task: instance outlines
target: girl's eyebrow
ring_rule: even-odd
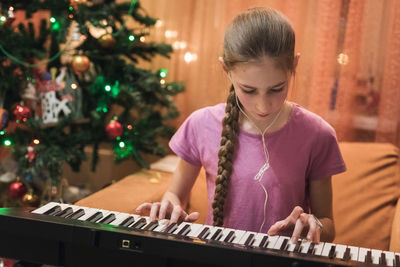
[[[282,81],[274,85],[267,88],[268,89],[272,89],[283,85],[287,82],[286,81]],[[248,85],[239,83],[239,85],[240,85],[246,88],[251,89],[257,90],[256,89],[258,88]]]

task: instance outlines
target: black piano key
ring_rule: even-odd
[[[113,213],[111,213],[105,217],[100,221],[99,222],[99,223],[108,224],[109,224],[116,219],[115,214]]]
[[[140,218],[139,220],[134,223],[134,224],[129,227],[133,228],[140,229],[147,223],[145,218]]]
[[[171,233],[176,230],[178,226],[177,223],[172,223],[167,227],[165,228],[163,232],[166,233]]]
[[[316,243],[312,242],[309,247],[307,251],[307,254],[309,254],[313,255],[314,253],[315,244]]]
[[[198,238],[203,239],[204,239],[208,236],[210,232],[210,228],[209,227],[205,227],[200,233],[198,236]]]
[[[256,235],[252,234],[249,234],[249,235],[244,244],[246,246],[251,246],[254,242],[254,236]]]
[[[289,239],[284,239],[281,245],[280,250],[286,250],[287,244]]]
[[[65,218],[72,219],[77,219],[83,216],[84,214],[85,216],[85,212],[84,209],[80,208],[82,209],[79,209],[70,215]]]
[[[392,264],[396,267],[400,267],[400,256],[399,255],[395,255],[394,264]]]
[[[264,248],[267,246],[268,242],[268,236],[264,236],[261,241],[259,245],[259,247]]]
[[[211,240],[213,240],[217,241],[221,238],[222,234],[222,229],[217,229],[216,231],[211,238]]]
[[[67,208],[53,215],[55,216],[64,218],[73,213],[73,211],[71,207],[67,207]]]
[[[302,241],[300,240],[298,240],[294,249],[294,252],[300,252],[301,248],[301,245]]]
[[[133,216],[128,216],[130,217],[127,217],[124,221],[119,224],[119,226],[122,226],[127,227],[133,223],[135,222],[135,220]]]
[[[343,258],[344,261],[349,261],[351,258],[350,249],[351,248],[347,247],[344,253]]]
[[[91,222],[96,222],[102,218],[103,216],[102,212],[98,211],[87,219],[86,220],[86,221]]]
[[[191,225],[187,224],[177,233],[177,235],[182,236],[186,236],[191,230],[190,226]]]
[[[61,207],[57,205],[58,206],[55,206],[44,212],[43,214],[52,216],[53,215],[61,211]]]
[[[336,247],[337,246],[333,245],[331,247],[328,255],[329,259],[333,259],[335,257],[336,253]]]
[[[367,254],[366,254],[364,262],[367,263],[372,263],[372,254],[370,249],[368,252],[367,250]]]
[[[386,254],[382,252],[380,257],[379,260],[379,264],[381,265],[385,265],[386,267],[387,263],[386,258]]]
[[[143,228],[143,230],[147,230],[151,231],[155,229],[159,224],[157,220],[153,220],[155,221],[152,221],[147,225]]]
[[[232,242],[232,241],[235,237],[234,233],[235,235],[235,233],[232,229],[228,234],[223,241],[226,242]]]

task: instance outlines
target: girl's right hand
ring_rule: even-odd
[[[188,214],[184,211],[180,205],[175,205],[167,199],[165,199],[160,202],[148,203],[144,203],[137,207],[136,211],[139,215],[150,211],[150,221],[166,219],[169,219],[169,223],[179,223],[183,221],[188,222],[192,222],[196,221],[199,217],[199,213],[195,212]]]

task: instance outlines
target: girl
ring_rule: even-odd
[[[332,217],[331,186],[331,175],[345,171],[345,165],[339,150],[334,129],[318,116],[296,104],[286,101],[291,79],[294,75],[298,60],[294,54],[295,36],[292,27],[286,18],[278,11],[268,8],[252,8],[237,16],[228,27],[224,39],[223,56],[220,60],[223,69],[232,84],[231,90],[226,103],[200,109],[189,116],[170,141],[170,147],[181,159],[169,188],[159,203],[145,203],[136,208],[138,213],[150,210],[150,219],[170,218],[170,222],[185,221],[194,222],[198,217],[199,213],[188,214],[182,209],[201,167],[205,168],[207,180],[208,204],[207,224],[258,232],[266,232],[270,235],[290,235],[293,243],[305,233],[307,239],[317,242],[321,240],[332,241],[335,233]]]

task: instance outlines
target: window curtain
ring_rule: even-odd
[[[230,86],[217,59],[222,53],[222,45],[224,32],[228,24],[236,14],[248,8],[258,6],[268,6],[278,9],[288,17],[296,32],[296,52],[300,53],[300,60],[289,95],[289,99],[320,115],[335,128],[340,141],[390,142],[399,146],[400,93],[400,1],[394,0],[381,1],[377,0],[263,0],[141,0],[141,4],[149,15],[160,19],[145,41],[160,41],[170,43],[175,51],[169,60],[159,57],[151,62],[140,62],[145,67],[156,69],[165,68],[169,70],[166,79],[182,81],[186,86],[185,92],[174,97],[181,114],[173,123],[178,127],[190,113],[199,108],[225,101]]]

